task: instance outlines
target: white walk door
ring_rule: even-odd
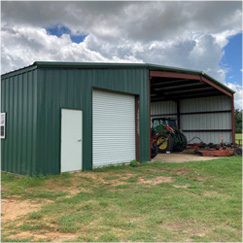
[[[61,172],[74,171],[83,169],[82,168],[82,142],[82,110],[62,109],[61,112]]]
[[[135,159],[135,97],[131,95],[122,94],[118,93],[95,90],[93,92],[93,167],[118,163],[127,162]]]

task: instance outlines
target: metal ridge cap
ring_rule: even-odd
[[[143,68],[147,67],[145,63],[116,63],[92,62],[63,62],[41,61],[36,61],[35,64],[39,67],[64,67],[68,68],[72,67],[81,68],[108,68],[113,67],[122,68],[126,67],[131,68],[137,67],[139,68]]]

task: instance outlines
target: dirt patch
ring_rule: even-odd
[[[182,167],[179,169],[173,169],[171,172],[172,174],[175,173],[178,175],[185,175],[189,173],[190,172],[189,169],[185,168],[186,167]]]
[[[68,179],[69,182],[66,186],[65,182],[61,182],[61,183],[54,180],[46,180],[45,184],[47,189],[51,192],[67,191],[70,194],[66,196],[64,197],[70,197],[75,195],[81,192],[90,192],[91,190],[86,187],[87,188],[82,187],[82,183],[84,185],[87,183],[83,180],[77,180],[77,178],[72,178],[74,179]],[[80,178],[82,178],[81,175]]]
[[[200,229],[196,229],[191,227],[187,227],[189,228],[183,230],[182,232],[187,234],[191,236],[193,235],[197,236],[202,237],[210,233],[210,230],[209,229],[205,227],[201,227]]]
[[[209,197],[218,197],[220,194],[216,191],[207,191],[203,193],[204,196]]]
[[[82,173],[78,172],[73,172],[75,178],[69,179],[69,183],[65,185],[65,182],[58,182],[52,179],[45,182],[45,184],[48,190],[51,191],[55,192],[60,191],[66,191],[70,194],[64,197],[68,198],[74,196],[79,193],[82,192],[92,192],[92,187],[91,189],[87,187],[82,187],[82,185],[86,185],[91,182],[95,180],[95,183],[114,186],[114,187],[119,185],[126,184],[127,184],[127,179],[134,175],[133,173],[128,172],[125,174],[121,176],[117,176],[112,172],[97,172],[99,173],[89,172]],[[113,179],[106,179],[110,177],[117,177]]]
[[[165,182],[169,183],[173,182],[173,178],[171,177],[161,176],[157,176],[159,177],[149,179],[141,178],[139,178],[139,182],[142,183],[154,185],[156,185],[160,183],[165,183]]]
[[[46,232],[45,234],[41,234],[35,233],[28,231],[25,231],[18,233],[10,237],[10,239],[19,239],[17,240],[32,238],[32,236],[34,241],[42,240],[54,242],[58,242],[71,241],[75,240],[79,236],[72,233],[51,232]]]
[[[1,186],[1,191],[5,191],[9,189],[8,188],[3,186]]]
[[[186,151],[188,150],[181,152],[174,152],[169,154],[163,153],[159,153],[152,161],[170,162],[177,163],[193,161],[203,161],[215,159],[217,159],[220,157],[205,156],[201,156],[193,154],[193,151]]]
[[[127,171],[123,174],[120,176],[116,176],[118,175],[114,174],[114,171],[110,171],[112,172],[99,172],[95,173],[93,172],[77,173],[74,175],[80,177],[81,180],[82,178],[82,176],[86,178],[88,178],[97,182],[99,182],[99,184],[102,184],[116,186],[128,183],[125,181],[130,178],[132,176],[134,176],[134,173]],[[106,179],[110,177],[117,177],[113,179]]]
[[[173,185],[173,187],[178,188],[189,188],[187,187],[191,185],[190,184],[187,184],[183,185]]]
[[[175,222],[165,225],[170,229],[174,231],[181,232],[191,235],[195,235],[201,237],[202,237],[209,233],[209,229],[208,231],[207,227],[200,227],[200,229],[193,228],[193,225],[195,225],[191,222]]]
[[[56,233],[49,232],[51,233],[46,233],[45,236],[46,238],[50,238],[52,242],[57,242],[72,241],[76,239],[77,237],[78,236],[72,233],[68,233],[54,232]],[[42,237],[43,236],[39,236],[40,240]]]
[[[156,172],[154,173],[163,172],[167,172],[167,170],[163,169],[144,169],[145,172]]]
[[[186,233],[190,235],[195,235],[201,237],[205,236],[207,233],[202,231],[204,230],[202,229],[200,230],[196,229],[191,228],[184,230],[181,232]]]
[[[39,210],[43,204],[38,203],[34,204],[33,201],[29,200],[21,201],[17,200],[17,197],[11,198],[13,197],[9,198],[1,199],[1,210],[2,214],[1,218],[2,222],[7,222],[11,220],[12,221],[16,219],[21,216],[25,215],[29,213],[34,212]]]

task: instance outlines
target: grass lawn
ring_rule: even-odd
[[[242,139],[242,134],[240,133],[236,133],[235,135],[235,139]],[[235,142],[238,144],[238,141]],[[242,140],[241,143],[242,145]]]
[[[73,174],[65,173],[59,176],[51,176],[35,178],[23,177],[2,173],[2,242],[12,241],[65,241],[69,242],[90,241],[94,242],[129,241],[151,242],[162,241],[173,242],[178,241],[183,242],[187,241],[202,242],[240,242],[242,238],[242,166],[241,157],[228,157],[215,160],[198,162],[172,163],[155,162],[145,164],[139,167],[121,166],[96,169],[95,171]]]

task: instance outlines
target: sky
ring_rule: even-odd
[[[190,69],[202,71],[236,91],[235,96],[235,104],[238,109],[242,107],[242,9],[242,1],[227,1],[219,2],[205,1],[201,2],[195,1],[187,2],[183,1],[131,2],[127,1],[119,2],[84,2],[80,1],[70,2],[66,1],[62,2],[49,1],[45,2],[2,2],[1,7],[1,73],[5,73],[31,64],[35,61],[63,61],[86,62],[134,62],[149,63]]]

